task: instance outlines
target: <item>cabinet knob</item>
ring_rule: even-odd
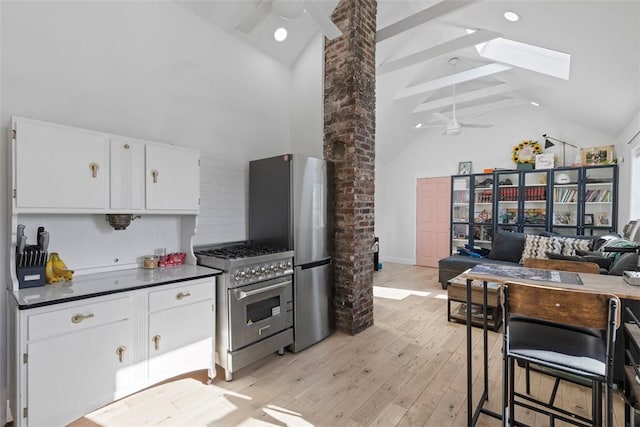
[[[130,145],[128,144],[124,144],[123,147],[125,149],[130,149]]]
[[[155,350],[159,350],[161,337],[160,335],[155,335],[153,338],[153,339]]]
[[[86,315],[78,314],[74,315],[71,319],[72,323],[79,323],[87,319],[93,318],[94,316],[94,314],[90,314],[92,313]]]
[[[187,297],[191,296],[192,295],[188,292],[186,293],[180,292],[180,293],[176,295],[176,299],[179,300],[181,300]]]
[[[97,177],[97,173],[100,167],[98,163],[93,162],[89,164],[89,168],[91,169],[92,173],[92,177],[95,178]]]
[[[153,179],[153,183],[157,183],[157,179],[159,175],[159,173],[158,171],[154,169],[155,170],[151,170],[151,175]]]
[[[124,359],[124,353],[126,352],[127,348],[126,346],[121,346],[116,349],[116,354],[118,357],[120,363],[123,363]]]

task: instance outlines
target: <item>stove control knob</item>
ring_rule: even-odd
[[[277,269],[277,265],[274,264],[270,266],[270,270],[271,272],[275,272]]]
[[[254,277],[255,276],[257,272],[255,268],[251,269],[250,273],[250,277]]]
[[[286,268],[290,268],[292,267],[292,263],[290,262],[291,261],[287,262],[286,266],[288,267]]]
[[[267,270],[263,265],[260,269],[260,273],[263,274],[265,274]]]

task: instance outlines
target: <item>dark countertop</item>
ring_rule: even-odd
[[[217,276],[224,273],[220,270],[214,269],[197,265],[181,265],[183,266],[168,267],[153,269],[145,269],[139,268],[84,275],[76,275],[73,281],[16,290],[12,293],[19,309],[22,310],[79,300],[133,290],[170,284],[184,281]]]

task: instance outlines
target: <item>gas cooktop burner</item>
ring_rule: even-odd
[[[227,246],[214,249],[196,251],[195,255],[205,255],[223,259],[239,259],[283,252],[287,251],[287,249],[270,247],[266,246],[251,244],[241,244],[237,245]]]

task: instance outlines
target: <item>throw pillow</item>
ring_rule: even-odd
[[[488,255],[488,259],[507,261],[516,263],[520,262],[521,256],[524,249],[525,241],[525,236],[523,233],[506,231],[499,229],[494,237],[491,250]]]
[[[621,276],[624,271],[634,271],[637,269],[638,261],[638,254],[634,253],[624,253],[614,263],[609,271],[608,275],[614,275]]]
[[[588,251],[592,249],[593,240],[589,239],[568,238],[558,237],[562,245],[562,250],[561,252],[563,255],[572,256],[576,255],[576,250],[584,251]]]
[[[610,258],[600,256],[592,255],[584,255],[584,252],[574,256],[570,256],[548,252],[547,255],[549,259],[567,260],[585,262],[593,262],[597,264],[602,269],[608,270],[611,265],[613,260]]]
[[[551,253],[561,254],[562,246],[559,240],[555,237],[550,237],[535,235],[525,234],[525,243],[520,262],[521,265],[525,258],[529,258],[548,259],[547,252],[553,252]]]

